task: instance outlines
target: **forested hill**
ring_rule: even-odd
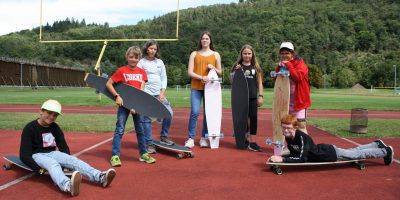
[[[266,86],[272,86],[268,75],[278,61],[278,47],[282,41],[292,41],[295,45],[296,50],[306,61],[309,65],[311,73],[311,84],[316,87],[322,87],[324,78],[327,86],[342,87],[348,87],[360,82],[364,87],[375,86],[392,86],[394,82],[393,71],[393,65],[400,66],[400,1],[396,0],[278,0],[251,0],[235,4],[207,6],[190,9],[181,10],[180,15],[179,42],[161,42],[161,52],[162,58],[166,64],[169,78],[169,85],[187,84],[189,80],[186,71],[189,54],[196,48],[200,32],[207,30],[212,32],[215,47],[222,57],[223,65],[225,69],[224,80],[228,80],[228,71],[236,60],[241,46],[248,43],[253,46],[264,71]],[[0,56],[38,60],[46,62],[92,69],[102,47],[102,43],[42,44],[38,43],[38,28],[31,30],[25,30],[0,37]],[[45,27],[44,39],[53,39],[130,38],[167,37],[171,38],[175,37],[175,24],[176,12],[149,20],[143,21],[134,26],[123,26],[111,28],[107,25],[87,24],[83,21],[77,21],[68,19]],[[112,72],[118,66],[124,64],[124,52],[131,45],[143,45],[143,43],[121,42],[110,42],[103,57],[102,68],[108,73]]]

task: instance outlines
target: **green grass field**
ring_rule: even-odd
[[[372,93],[368,90],[360,91],[355,91],[348,89],[312,89],[312,109],[323,109],[346,110],[358,107],[365,108],[369,110],[400,110],[400,95],[395,96],[391,90],[377,90]],[[0,89],[0,104],[36,104],[40,105],[44,100],[51,98],[59,100],[64,105],[82,105],[101,106],[114,104],[111,100],[104,96],[100,102],[98,96],[91,88],[57,88],[53,90],[46,88],[41,88],[37,90],[33,90],[29,88],[9,88],[5,87]],[[400,120],[392,120],[370,119],[368,129],[369,133],[364,135],[348,133],[349,119],[319,119],[309,118],[310,123],[322,129],[344,137],[400,137]],[[74,114],[64,114],[58,121],[65,131],[71,131],[92,132],[96,133],[105,132],[112,132],[115,127],[116,116],[112,115]],[[34,113],[9,113],[5,112],[0,115],[0,129],[21,130],[26,123],[34,119],[38,115]],[[181,89],[178,91],[175,89],[168,89],[167,96],[174,107],[190,107],[190,90]],[[272,96],[272,89],[266,89],[264,93],[265,100],[263,108],[271,108]],[[230,107],[230,90],[226,89],[223,92],[223,105],[226,109]],[[129,119],[126,127],[132,127],[132,123]]]
[[[392,91],[386,90],[377,90],[371,94],[368,89],[361,92],[347,89],[312,89],[312,105],[311,109],[323,109],[346,110],[359,107],[368,109],[369,110],[400,110],[400,95],[395,96]],[[98,95],[96,95],[93,89],[87,88],[57,88],[53,90],[46,88],[40,88],[37,90],[33,90],[29,88],[0,88],[0,104],[40,104],[45,100],[51,98],[59,100],[64,105],[89,105],[94,106],[113,105],[112,101],[103,95],[101,101],[99,101]],[[178,91],[175,89],[168,89],[167,93],[167,97],[174,107],[190,107],[190,90],[181,89]],[[271,108],[272,100],[272,89],[266,89],[264,92],[264,103],[263,108]],[[223,107],[230,108],[230,100],[231,98],[229,89],[224,89],[222,94],[223,100]]]

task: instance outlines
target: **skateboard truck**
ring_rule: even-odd
[[[277,77],[279,75],[286,77],[290,76],[290,72],[285,68],[287,67],[281,67],[279,71],[280,72],[271,71],[270,74],[271,77]]]

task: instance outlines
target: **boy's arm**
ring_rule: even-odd
[[[308,152],[309,154],[310,144],[302,137],[304,136],[300,136],[300,144],[298,144],[296,145],[300,146],[300,153],[297,155],[293,155],[291,152],[288,156],[284,156],[283,158],[283,162],[288,163],[300,163],[307,162]]]
[[[70,151],[65,139],[64,134],[60,127],[56,124],[56,132],[57,130],[56,137],[56,143],[59,150],[60,151],[69,155],[70,155]]]
[[[111,94],[115,97],[115,101],[118,106],[122,106],[123,104],[123,100],[120,96],[116,91],[113,85],[114,83],[114,82],[112,78],[111,78],[107,81],[106,86],[107,88]]]
[[[23,130],[21,137],[20,150],[20,158],[22,162],[28,166],[33,170],[36,172],[38,172],[41,168],[34,160],[32,157],[33,152],[32,145],[32,139],[33,141],[32,135],[33,131],[30,131],[28,127],[25,127]]]

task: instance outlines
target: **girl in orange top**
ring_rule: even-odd
[[[189,137],[185,143],[185,146],[190,148],[194,147],[194,140],[196,133],[196,127],[200,109],[200,104],[204,97],[204,87],[205,83],[209,81],[207,75],[209,70],[214,69],[216,70],[217,74],[221,75],[222,71],[221,66],[221,58],[218,52],[215,51],[213,46],[212,39],[210,32],[206,31],[201,34],[197,50],[192,52],[189,59],[188,70],[188,74],[191,78],[191,112],[189,120],[188,129],[188,137]],[[208,131],[207,128],[206,117],[204,113],[203,122],[202,136],[200,140],[200,147],[207,147],[208,143],[205,137]]]

